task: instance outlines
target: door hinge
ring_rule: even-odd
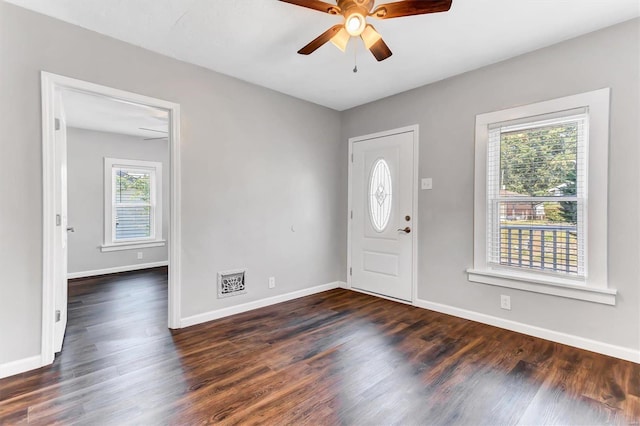
[[[61,312],[60,310],[56,310],[55,313],[55,322],[60,322],[61,320]]]
[[[353,219],[353,210],[351,210],[350,214],[350,218]]]
[[[55,118],[55,129],[56,131],[60,130],[61,125],[60,120],[61,119]]]
[[[354,155],[352,152],[351,157],[351,161],[353,164],[354,160]]]
[[[349,272],[350,276],[352,276],[352,267],[350,267],[350,271]]]
[[[60,214],[56,214],[56,226],[61,226],[61,216]]]

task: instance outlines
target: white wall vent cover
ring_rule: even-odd
[[[217,274],[218,280],[218,298],[223,298],[247,293],[246,292],[245,279],[246,268],[239,270],[235,270],[220,272]]]

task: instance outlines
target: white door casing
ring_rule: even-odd
[[[350,288],[411,303],[415,298],[416,275],[417,231],[416,203],[417,199],[417,125],[387,132],[350,139],[349,196],[350,211],[349,218],[348,280]]]
[[[67,278],[68,240],[67,230],[68,226],[67,201],[67,156],[66,123],[60,89],[55,92],[54,113],[56,121],[55,128],[55,190],[56,222],[55,237],[56,243],[54,252],[55,262],[54,266],[55,280],[54,300],[55,304],[54,345],[54,351],[57,353],[61,351],[67,324],[67,304],[68,282]]]
[[[51,364],[54,360],[54,355],[59,349],[57,342],[62,343],[55,318],[58,305],[66,295],[66,285],[64,295],[58,294],[57,277],[64,272],[66,277],[66,259],[64,259],[64,271],[59,267],[62,263],[57,252],[63,241],[59,229],[64,231],[66,239],[66,211],[64,223],[57,226],[56,216],[60,210],[59,194],[56,190],[58,179],[58,167],[56,163],[58,147],[55,127],[57,92],[62,89],[77,90],[111,98],[115,100],[134,103],[167,110],[170,118],[169,144],[170,148],[170,208],[169,231],[168,324],[169,328],[180,328],[181,320],[180,308],[181,244],[181,214],[180,131],[180,105],[167,101],[42,71],[41,76],[42,111],[42,159],[43,191],[42,306],[41,366]]]

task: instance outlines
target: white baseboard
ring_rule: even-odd
[[[168,261],[162,261],[156,262],[130,265],[108,268],[97,270],[85,271],[68,273],[67,275],[68,279],[82,278],[109,274],[139,270],[160,267],[168,265]]]
[[[459,308],[448,305],[441,304],[419,299],[415,299],[414,306],[450,315],[497,327],[574,347],[618,358],[636,363],[640,363],[640,351],[629,348],[614,345],[556,331],[530,325]]]
[[[237,314],[291,300],[330,290],[341,287],[344,283],[336,281],[334,282],[305,289],[279,295],[246,303],[203,313],[181,319],[180,324],[181,328],[187,327]]]
[[[18,360],[2,364],[0,364],[0,379],[35,369],[39,368],[43,365],[41,363],[42,359],[40,355],[34,356]]]

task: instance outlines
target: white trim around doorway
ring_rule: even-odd
[[[54,359],[54,329],[55,323],[54,236],[56,224],[55,193],[55,166],[54,145],[55,131],[54,100],[57,89],[68,89],[85,92],[126,102],[130,102],[154,108],[168,110],[170,118],[170,202],[169,259],[168,294],[168,328],[180,328],[180,255],[181,239],[180,184],[181,180],[180,165],[180,105],[175,103],[92,83],[42,71],[41,75],[42,115],[43,230],[42,303],[41,366],[51,364]]]

